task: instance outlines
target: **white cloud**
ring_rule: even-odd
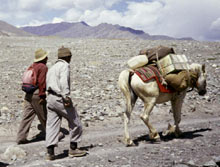
[[[9,15],[7,13],[1,12],[0,13],[0,20],[5,20],[9,18]]]
[[[212,23],[209,30],[211,31],[209,32],[207,38],[210,38],[214,40],[220,40],[220,17],[218,18],[214,21]]]
[[[106,8],[107,7],[112,7],[113,5],[123,1],[124,0],[104,0]]]
[[[151,31],[153,25],[157,24],[157,22],[162,5],[160,3],[156,2],[148,2],[138,3],[132,2],[128,4],[128,9],[125,13],[124,19],[126,22],[127,26],[129,26],[143,29],[143,27],[145,31]]]
[[[109,8],[113,5],[123,0],[74,0],[73,3],[74,3],[74,7],[78,9],[85,10],[93,10],[99,8]]]
[[[26,19],[33,16],[33,13],[32,12],[22,11],[17,11],[14,15],[15,18],[18,19]]]
[[[80,17],[81,17],[83,13],[81,11],[74,8],[71,9],[70,9],[63,15],[63,19],[67,21],[76,22],[80,21]]]
[[[54,19],[53,17],[52,23],[59,23],[65,21],[61,18],[55,17]]]
[[[83,12],[79,12],[83,10],[79,10],[71,9],[65,14],[64,19],[70,20],[71,17],[73,21],[78,21],[83,20],[87,22],[91,25],[96,25],[104,22],[107,23],[117,24],[134,27],[137,28],[142,28],[147,24],[151,25],[152,24],[156,21],[156,17],[158,17],[154,14],[159,10],[157,9],[161,6],[159,2],[150,3],[145,2],[143,3],[128,3],[128,10],[124,13],[117,12],[116,10],[109,10],[103,7],[102,5],[98,7],[93,10],[86,10]]]
[[[123,0],[56,0],[50,1],[52,0],[46,0],[46,6],[53,9],[58,9],[58,10],[74,8],[78,10],[94,10],[94,9],[102,7],[103,8],[108,8],[117,3]]]
[[[17,27],[32,26],[40,26],[41,25],[51,23],[46,21],[33,20],[27,24],[20,26],[19,24]]]
[[[196,39],[213,39],[220,36],[219,28],[220,8],[220,0],[186,0],[182,1],[174,0],[147,0],[139,2],[135,0],[59,0],[9,0],[0,0],[4,2],[0,7],[1,10],[0,15],[0,19],[10,23],[14,23],[14,25],[25,25],[30,24],[35,25],[49,22],[72,21],[70,22],[84,21],[93,26],[104,22],[106,23],[117,24],[137,29],[141,29],[150,34],[159,34],[177,37],[183,37],[190,36]],[[123,4],[123,10],[118,11],[111,8],[118,4]],[[120,6],[116,8],[120,10]]]
[[[100,12],[102,12],[98,9],[94,10],[93,11],[91,10],[86,10],[80,18],[81,20],[86,22],[90,25],[92,26],[96,25],[100,23],[100,21],[98,21],[99,15],[100,17]]]
[[[103,1],[101,0],[75,0],[74,3],[74,7],[78,9],[85,10],[90,10],[98,8],[100,8],[100,6],[103,7]]]
[[[210,29],[216,31],[220,31],[220,18],[219,18],[215,20],[211,25]]]
[[[117,24],[122,23],[123,19],[122,14],[121,14],[114,10],[113,11],[107,10],[103,10],[99,12],[97,11],[93,11],[87,12],[87,13],[84,17],[84,18],[89,24],[94,26],[100,24],[100,23],[104,23]]]
[[[53,9],[60,10],[72,8],[74,7],[74,1],[72,0],[46,0],[45,3],[45,7],[46,5],[48,9]]]
[[[30,11],[34,12],[40,10],[41,10],[42,6],[42,4],[43,4],[41,0],[18,0],[18,8],[21,10]]]
[[[90,25],[96,25],[105,22],[113,24],[117,24],[143,30],[148,33],[153,34],[158,34],[167,35],[175,37],[192,37],[198,39],[208,38],[208,34],[211,29],[210,27],[212,23],[212,28],[215,24],[212,22],[217,19],[216,17],[220,15],[220,0],[186,0],[182,1],[170,0],[155,0],[151,2],[127,2],[127,8],[125,12],[121,12],[114,10],[110,10],[107,6],[107,2],[111,1],[91,0],[75,0],[74,3],[75,8],[70,9],[63,17],[64,20],[71,21],[86,21]],[[116,0],[114,3],[120,2]],[[109,4],[110,7],[113,4]]]

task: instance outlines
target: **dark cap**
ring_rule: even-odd
[[[58,58],[60,58],[72,56],[72,54],[69,48],[65,48],[63,45],[62,47],[58,49]]]

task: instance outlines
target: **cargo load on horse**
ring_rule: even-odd
[[[169,54],[175,54],[174,49],[172,48],[167,47],[163,46],[159,46],[157,47],[148,49],[144,49],[140,51],[138,56],[135,56],[130,59],[129,59],[127,63],[130,68],[133,69],[141,67],[145,65],[154,63],[157,59],[161,59],[162,58]],[[158,58],[157,57],[158,55]]]
[[[156,61],[158,59],[160,59],[164,57],[169,54],[175,54],[175,52],[173,48],[168,47],[160,45],[160,46],[148,49],[144,49],[140,50],[139,55],[146,55],[148,57],[149,63]]]
[[[162,77],[162,84],[175,91],[181,91],[187,88],[194,77],[194,73],[193,75],[189,70],[189,66],[188,61],[186,56],[184,55],[175,54],[175,52],[173,48],[171,48],[163,46],[159,46],[157,47],[148,49],[144,49],[140,51],[140,55],[132,57],[133,58],[129,59],[127,63],[130,69],[131,68],[135,72],[141,68],[150,65],[157,67]],[[146,74],[147,76],[147,72],[145,68]]]

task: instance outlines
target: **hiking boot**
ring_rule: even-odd
[[[26,144],[30,142],[29,140],[25,139],[26,140],[17,141],[18,146],[19,145],[22,144]]]
[[[47,148],[46,160],[50,161],[55,160],[54,147],[54,145],[52,145],[48,147]]]
[[[69,153],[69,157],[79,157],[84,156],[88,153],[85,151],[81,150],[77,148],[77,143],[75,142],[71,142],[70,145]]]
[[[47,153],[46,155],[46,159],[47,161],[51,161],[55,160],[55,155],[52,155]]]
[[[45,132],[42,132],[42,131],[31,139],[33,140],[31,141],[36,141],[45,140],[45,136],[46,136]]]
[[[88,152],[78,149],[73,149],[75,150],[69,149],[69,157],[72,157],[70,158],[75,157],[81,157],[86,155],[87,153]]]

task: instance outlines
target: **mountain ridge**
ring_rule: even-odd
[[[137,30],[129,27],[121,26],[117,24],[115,25],[106,23],[102,23],[96,26],[91,26],[86,23],[86,22],[82,21],[81,22],[77,22],[71,23],[68,22],[54,23],[45,24],[40,26],[31,26],[21,27],[21,29],[27,32],[35,34],[41,36],[57,36],[67,38],[94,38],[121,39],[134,39],[155,40],[175,40],[179,38],[176,38],[164,35],[151,35],[147,33],[146,33],[142,30]],[[194,40],[191,38],[182,38],[188,40]],[[61,28],[59,30],[59,27],[63,27]]]
[[[115,25],[107,23],[102,23],[96,26],[91,26],[87,24],[87,23],[83,21],[79,22],[75,22],[71,23],[72,22],[51,23],[45,24],[38,26],[26,26],[18,28],[5,22],[0,20],[0,36],[56,36],[66,38],[89,38],[112,39],[132,39],[155,40],[194,40],[190,37],[176,38],[164,35],[151,35],[147,33],[142,30],[138,30],[128,27],[122,26],[117,24]]]

